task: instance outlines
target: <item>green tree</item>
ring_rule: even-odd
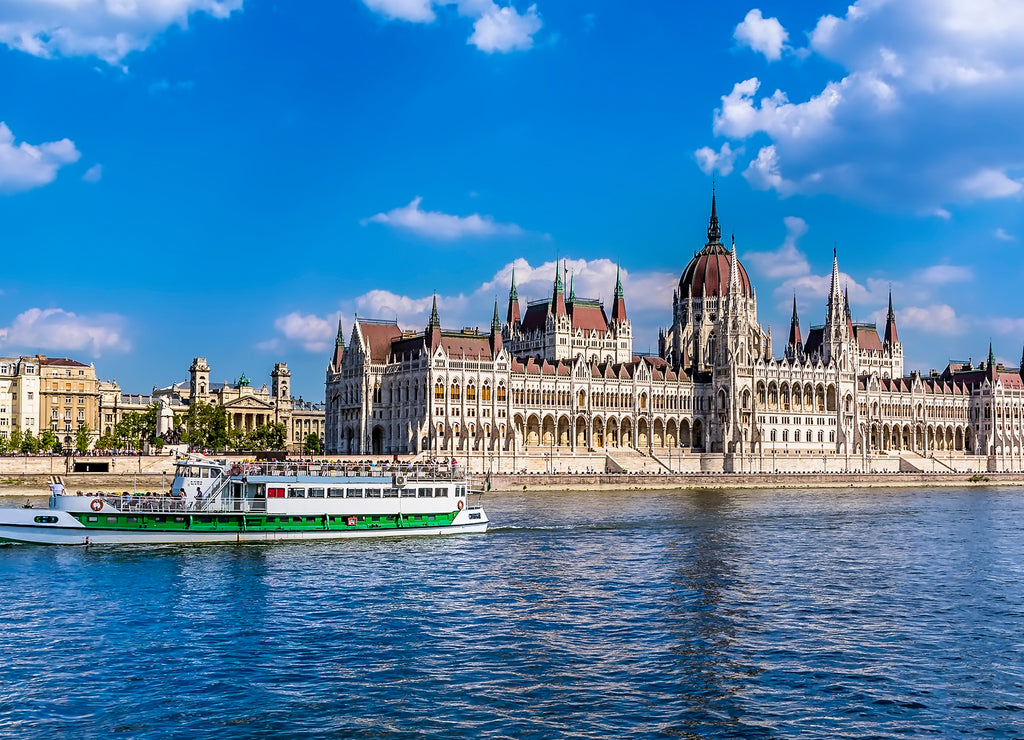
[[[62,452],[62,445],[50,428],[43,431],[40,437],[40,450],[46,452],[53,452],[58,453]]]
[[[75,448],[80,453],[84,453],[89,449],[90,439],[90,430],[88,424],[83,422],[76,433],[75,440]]]
[[[314,433],[308,433],[304,441],[303,451],[308,454],[312,454],[316,455],[323,453],[323,444],[318,434]]]
[[[39,448],[39,440],[34,435],[30,428],[24,431],[21,442],[21,451],[27,454],[36,453]]]
[[[286,448],[287,430],[283,423],[271,423],[258,427],[254,432],[252,441],[253,443],[253,449],[270,450],[280,450]]]
[[[8,452],[10,448],[10,442],[7,436],[0,434],[0,454]]]
[[[155,404],[147,408],[145,412],[127,412],[114,427],[113,434],[116,441],[114,446],[125,447],[133,449],[141,449],[156,437],[157,418],[158,410]]]
[[[221,407],[198,401],[190,406],[185,416],[185,431],[182,439],[194,449],[209,449],[216,450],[224,448],[228,442],[228,435],[227,416],[225,410]]]
[[[118,446],[117,437],[112,433],[105,433],[99,437],[96,444],[96,448],[104,450],[111,450]]]
[[[24,435],[20,429],[16,427],[12,432],[10,438],[9,449],[14,452],[20,452]]]

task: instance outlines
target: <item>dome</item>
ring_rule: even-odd
[[[728,292],[731,256],[729,251],[719,242],[709,244],[696,254],[684,271],[679,282],[679,298],[701,298],[713,296],[725,296]],[[737,258],[739,289],[744,297],[750,298],[753,294],[749,278],[745,269]]]

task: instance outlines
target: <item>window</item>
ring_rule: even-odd
[[[308,494],[310,498],[325,498],[325,488],[310,488]]]
[[[359,488],[351,488],[346,490],[345,495],[346,498],[363,498],[363,489]]]
[[[284,488],[269,488],[267,492],[267,498],[284,498]]]
[[[27,399],[29,400],[33,400],[34,396],[34,393],[31,391],[30,390],[27,394]]]
[[[306,498],[306,490],[303,488],[289,488],[288,491],[288,498]]]

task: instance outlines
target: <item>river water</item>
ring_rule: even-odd
[[[993,488],[494,493],[484,500],[494,527],[487,535],[236,546],[66,548],[0,547],[0,736],[23,738],[399,738],[553,738],[1024,737],[1024,490]]]

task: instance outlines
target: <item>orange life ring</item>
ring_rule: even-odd
[[[461,511],[464,507],[464,502],[460,499],[457,504],[457,508]]]
[[[90,506],[93,511],[100,511],[103,507],[103,501],[100,499],[93,499]]]
[[[231,469],[231,475],[233,476],[237,476],[241,474],[242,470],[240,466],[236,464]]]

